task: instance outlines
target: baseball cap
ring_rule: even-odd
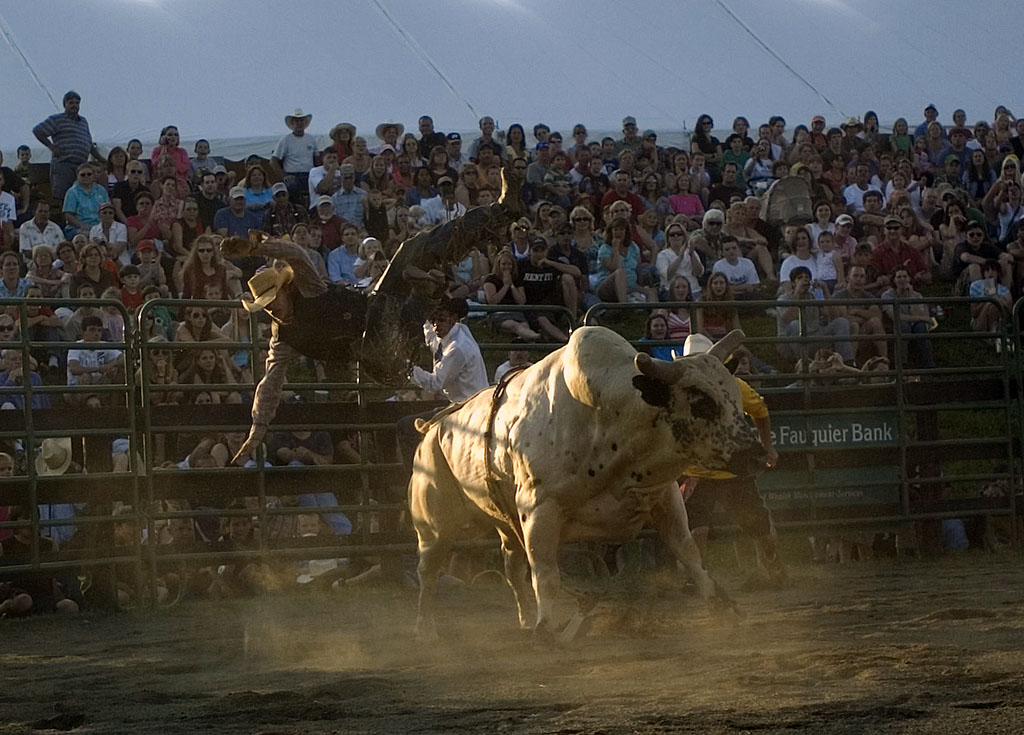
[[[642,138],[646,139],[649,138],[657,138],[656,132],[652,129],[647,129],[643,131]]]
[[[438,186],[445,184],[453,185],[454,183],[451,177],[447,176],[441,176],[437,181]]]
[[[538,236],[530,239],[530,249],[537,249],[544,248],[545,250],[549,247],[547,241],[543,236]]]
[[[343,176],[355,176],[355,167],[351,164],[342,164],[339,169],[339,173]]]
[[[898,216],[894,215],[887,215],[884,220],[884,224],[887,226],[891,224],[902,225],[902,221]]]
[[[824,116],[820,115],[816,115],[812,117],[812,123],[819,122],[825,123],[826,121]]]
[[[850,225],[854,224],[853,218],[848,214],[841,214],[836,220],[837,226]]]
[[[929,104],[923,109],[928,110],[932,110],[937,112],[938,111],[935,105],[933,104]]]
[[[539,150],[543,148],[549,148],[550,144],[546,141],[541,141],[536,144],[535,149]]]
[[[457,132],[451,132],[447,134],[447,140],[451,141],[456,140],[461,141],[461,135]]]
[[[227,169],[222,165],[216,165],[212,171],[215,175],[220,174],[228,174]]]
[[[103,201],[105,202],[100,203],[98,209],[101,210],[105,208],[113,209],[113,207],[112,203],[108,201]]]
[[[331,197],[326,195],[321,195],[316,201],[316,206],[318,207],[324,204],[329,204],[333,205],[333,201]]]
[[[273,196],[279,193],[287,193],[287,187],[284,182],[276,182],[271,188],[271,192]]]
[[[152,239],[146,239],[139,242],[137,246],[137,251],[147,250],[151,250],[156,251],[157,249],[155,244]]]
[[[954,154],[950,154],[945,157],[944,162],[945,164],[949,164],[951,162],[955,162],[959,163],[960,161],[958,157]]]
[[[631,125],[636,126],[637,122],[634,116],[626,116],[622,121],[623,126]]]
[[[394,147],[390,144],[385,143],[379,148],[381,154],[387,151],[394,153],[396,152]]]
[[[229,194],[229,199],[241,198],[245,198],[246,193],[244,188],[240,186],[235,186],[230,189]]]

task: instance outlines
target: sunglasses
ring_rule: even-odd
[[[13,325],[0,325],[0,332],[11,332],[15,329]]]
[[[899,230],[901,226],[897,225],[886,225],[885,228],[887,230]]]
[[[210,253],[214,252],[212,248],[198,248],[197,251],[199,253]]]

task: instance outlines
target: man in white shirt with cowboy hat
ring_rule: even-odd
[[[309,171],[320,162],[316,144],[315,136],[304,134],[312,119],[312,114],[305,113],[301,108],[297,108],[290,114],[285,116],[285,122],[291,132],[278,141],[271,158],[272,165],[284,173],[284,181],[287,186],[292,203],[305,207],[309,207],[308,194],[308,183]]]

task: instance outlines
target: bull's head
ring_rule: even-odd
[[[746,475],[765,468],[767,457],[756,432],[745,415],[737,381],[724,366],[724,362],[743,339],[742,331],[734,330],[705,353],[667,361],[654,358],[644,353],[638,353],[633,361],[640,374],[633,377],[633,385],[639,390],[644,401],[659,409],[658,420],[666,423],[681,451],[692,463],[704,469],[729,471],[739,475]]]

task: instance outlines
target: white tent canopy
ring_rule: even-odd
[[[447,0],[443,3],[385,0],[212,3],[201,0],[121,0],[0,2],[0,89],[4,103],[0,123],[0,146],[9,162],[18,144],[37,146],[31,127],[60,108],[60,98],[69,87],[78,91],[95,140],[112,146],[137,136],[150,146],[164,124],[178,125],[184,142],[203,137],[214,140],[214,153],[234,158],[245,152],[266,154],[285,129],[283,116],[298,106],[314,114],[311,132],[323,136],[335,122],[351,121],[372,141],[375,124],[390,118],[414,130],[420,114],[432,114],[439,130],[475,131],[478,116],[491,115],[499,124],[546,122],[569,138],[573,122],[583,122],[593,131],[619,131],[623,115],[635,115],[640,126],[678,137],[705,111],[715,118],[717,128],[728,128],[734,115],[746,115],[754,125],[782,113],[790,126],[824,113],[831,125],[873,109],[884,123],[902,115],[916,125],[926,104],[933,102],[948,125],[954,108],[964,107],[970,120],[991,119],[995,104],[1019,104],[1019,79],[1013,57],[1024,22],[1024,5],[993,0],[892,3],[881,0],[795,0],[781,4],[747,0],[684,0],[680,2],[595,0],[583,4],[543,0]]]

